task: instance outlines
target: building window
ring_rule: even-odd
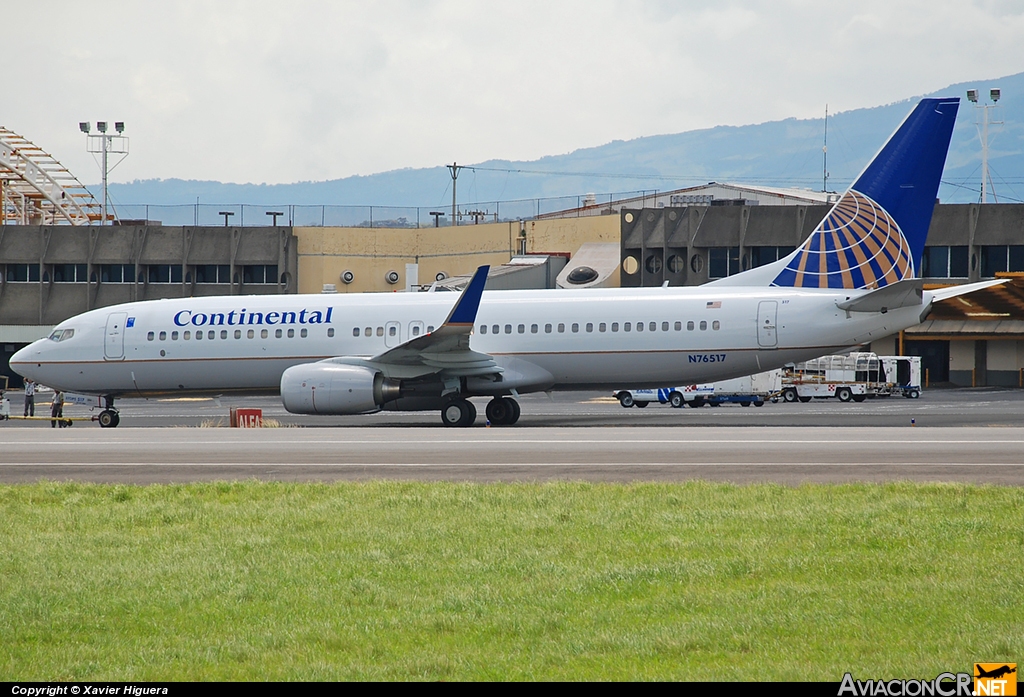
[[[52,268],[52,278],[55,283],[64,283],[87,282],[87,264],[55,264]]]
[[[231,280],[230,269],[230,265],[197,265],[195,268],[195,275],[196,283],[213,284],[230,284]]]
[[[969,276],[969,246],[926,246],[923,253],[921,275],[925,277],[940,278],[965,278]]]
[[[40,268],[39,264],[7,264],[3,280],[7,282],[38,282],[40,278]]]
[[[722,278],[739,273],[740,269],[739,260],[739,247],[722,247],[718,248],[709,248],[709,255],[708,272],[709,278]]]
[[[100,266],[100,283],[134,283],[136,278],[134,264],[104,264]]]
[[[243,268],[242,281],[246,284],[276,284],[278,281],[278,269],[277,265],[245,265]]]
[[[152,284],[175,283],[181,283],[183,277],[181,265],[150,265],[147,269],[147,273],[148,283]]]
[[[795,247],[791,246],[756,246],[747,248],[750,261],[750,268],[754,268],[768,264],[784,258],[794,251]]]
[[[1001,272],[1017,272],[1024,271],[1024,246],[1016,245],[1001,245],[997,246],[981,246],[981,277],[992,277]]]

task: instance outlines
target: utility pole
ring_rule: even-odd
[[[465,167],[459,166],[454,161],[452,165],[446,165],[450,172],[452,180],[452,189],[453,193],[452,202],[452,214],[451,223],[453,226],[457,225],[457,211],[456,188],[456,183],[459,171]]]

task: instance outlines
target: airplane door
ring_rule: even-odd
[[[760,301],[758,307],[758,343],[760,347],[767,348],[773,348],[777,347],[777,301]]]
[[[124,356],[124,332],[127,313],[120,312],[108,314],[106,328],[104,356],[106,360],[123,360]]]
[[[422,321],[414,321],[409,323],[408,334],[408,339],[413,339],[423,335],[424,333],[424,325]]]
[[[400,322],[388,322],[385,326],[385,343],[386,347],[395,347],[401,343],[401,339]]]

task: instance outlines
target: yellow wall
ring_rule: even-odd
[[[471,273],[482,264],[500,265],[519,252],[520,223],[512,222],[415,229],[309,227],[293,228],[298,240],[298,276],[300,293],[320,293],[324,284],[335,284],[339,292],[393,291],[405,289],[405,263],[419,263],[419,283],[432,283],[437,273],[443,272],[450,276]],[[619,215],[555,220],[527,221],[525,227],[528,253],[567,252],[573,254],[586,242],[619,242]],[[385,282],[385,274],[391,270],[397,271],[401,279],[394,286]],[[356,280],[346,285],[339,278],[344,270],[352,270]]]

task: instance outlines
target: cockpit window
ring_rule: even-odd
[[[65,341],[71,339],[74,335],[74,329],[65,329],[63,330],[54,330],[48,338],[51,340],[58,342]]]

